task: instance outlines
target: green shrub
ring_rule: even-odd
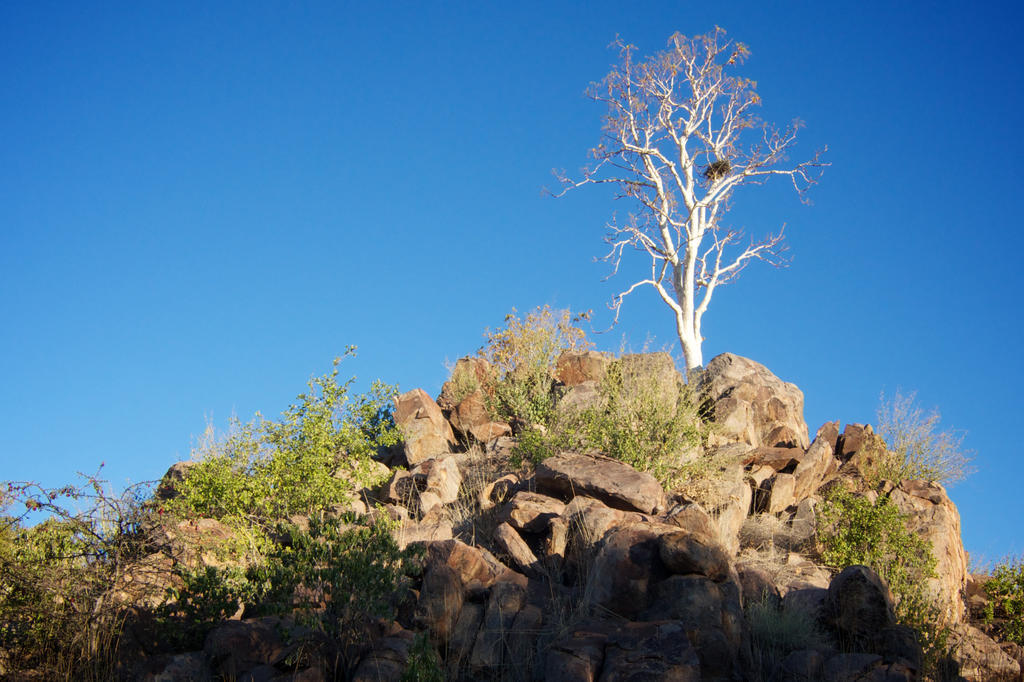
[[[553,414],[546,430],[528,429],[519,434],[517,453],[522,457],[537,462],[562,450],[596,451],[629,464],[639,470],[648,472],[670,487],[682,469],[681,454],[700,446],[706,436],[706,429],[698,414],[698,406],[692,387],[679,382],[677,397],[666,399],[655,382],[638,376],[623,377],[623,364],[617,360],[610,364],[599,386],[599,400],[593,405],[580,410],[564,410]]]
[[[275,520],[293,514],[315,514],[345,501],[357,485],[372,485],[379,482],[370,475],[370,458],[375,452],[398,442],[399,435],[391,414],[394,387],[375,381],[367,394],[349,397],[351,380],[340,384],[337,379],[340,359],[336,359],[333,372],[309,381],[309,392],[298,396],[297,401],[285,411],[280,421],[258,419],[248,424],[236,424],[233,431],[224,442],[198,454],[199,458],[184,481],[177,486],[178,495],[164,504],[168,511],[180,517],[203,516],[219,519],[242,519],[264,530]]]
[[[406,667],[399,682],[443,682],[445,678],[438,653],[425,632],[417,634],[409,651],[409,656]]]
[[[887,496],[881,495],[873,502],[866,497],[853,494],[838,486],[826,499],[821,508],[819,539],[822,545],[821,557],[825,564],[839,570],[851,565],[865,565],[874,570],[888,585],[894,595],[897,620],[917,630],[925,654],[926,666],[934,664],[946,654],[949,630],[942,620],[941,606],[929,591],[928,580],[936,576],[936,563],[930,543],[908,529],[905,523],[905,517]]]
[[[392,523],[381,513],[374,522],[354,525],[334,519],[312,519],[308,531],[289,524],[278,526],[277,532],[287,536],[283,542],[274,544],[263,559],[245,569],[237,566],[212,567],[180,572],[184,587],[171,591],[169,603],[159,610],[166,630],[185,649],[199,647],[211,628],[244,606],[246,615],[297,615],[303,625],[328,635],[328,639],[338,643],[340,656],[349,663],[365,639],[367,624],[376,619],[393,620],[397,609],[396,598],[408,585],[407,576],[416,572],[418,555],[415,550],[400,550],[392,534]]]
[[[1002,637],[1024,647],[1024,560],[1017,558],[997,565],[985,585],[985,589],[990,598],[985,611],[985,619],[988,624],[998,623],[998,630]]]
[[[529,313],[521,320],[514,311],[505,317],[505,329],[485,332],[486,344],[478,353],[491,363],[494,376],[488,387],[488,405],[492,415],[505,420],[522,420],[531,424],[546,424],[551,418],[554,404],[551,391],[557,359],[565,351],[587,349],[590,345],[583,330],[576,325],[589,316],[585,313],[574,317],[569,310],[552,311],[548,305]]]
[[[927,412],[915,403],[916,394],[903,395],[898,389],[894,396],[887,400],[883,394],[880,399],[880,406],[877,413],[879,433],[887,443],[888,450],[879,463],[879,476],[890,480],[919,479],[953,485],[973,472],[971,453],[962,448],[964,434],[951,429],[939,430],[940,414],[935,408]]]
[[[0,499],[0,650],[6,653],[4,664],[14,671],[35,669],[52,679],[110,679],[115,661],[115,656],[126,613],[117,591],[125,586],[118,580],[138,558],[146,543],[146,510],[142,502],[149,488],[144,485],[133,486],[118,496],[108,492],[107,483],[96,476],[85,476],[82,484],[49,489],[34,483],[5,482]],[[45,520],[34,525],[26,525],[35,513],[45,515]],[[21,513],[3,516],[14,508]]]

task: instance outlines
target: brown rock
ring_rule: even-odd
[[[685,531],[680,531],[660,535],[660,558],[668,570],[675,574],[699,574],[716,581],[725,580],[729,575],[730,564],[728,554],[716,543]]]
[[[828,589],[824,605],[825,619],[836,628],[844,641],[862,644],[874,643],[878,634],[886,628],[895,625],[895,618],[892,595],[888,587],[875,572],[865,566],[854,565],[846,568],[834,578]]]
[[[942,486],[936,483],[904,480],[890,494],[890,499],[902,513],[908,515],[907,527],[932,544],[932,553],[936,560],[936,578],[929,579],[929,588],[946,608],[945,617],[948,623],[961,622],[967,614],[962,595],[967,587],[967,558],[962,544],[959,512]]]
[[[510,661],[505,639],[506,635],[511,631],[517,615],[526,603],[526,590],[516,582],[498,581],[492,588],[482,623],[479,629],[469,660],[471,669],[480,672],[499,669]]]
[[[439,406],[445,411],[451,411],[469,392],[487,386],[491,380],[492,372],[490,364],[486,359],[478,357],[466,357],[458,359],[452,371],[451,378],[444,383],[438,402]]]
[[[951,639],[954,660],[958,663],[962,677],[969,680],[1004,681],[1019,680],[1021,675],[1021,667],[1019,662],[1009,655],[993,640],[979,629],[964,623],[955,626]]]
[[[456,571],[444,564],[433,564],[425,571],[414,617],[416,625],[420,628],[428,629],[441,643],[446,642],[453,631],[463,606],[464,598],[462,581]]]
[[[457,574],[463,586],[478,585],[484,588],[489,588],[506,568],[482,549],[468,545],[456,538],[425,543],[426,555],[425,566],[427,571],[434,566],[447,566]]]
[[[453,539],[453,529],[450,523],[443,521],[431,522],[427,521],[419,522],[407,520],[400,523],[393,533],[397,544],[403,549],[410,544],[415,543]]]
[[[598,678],[604,658],[604,649],[608,636],[605,632],[590,632],[586,630],[580,630],[558,640],[552,644],[546,658],[544,679],[571,682],[595,682]]]
[[[451,427],[436,402],[422,389],[414,389],[395,398],[394,420],[403,435],[406,460],[411,467],[428,458],[448,453],[455,440]]]
[[[575,536],[576,540],[584,546],[592,546],[602,540],[609,530],[618,526],[628,523],[634,523],[643,521],[643,516],[635,512],[626,512],[609,507],[598,500],[590,497],[577,496],[568,503],[561,517],[567,522],[570,535]]]
[[[664,493],[658,481],[649,474],[637,471],[624,463],[605,457],[566,452],[544,460],[536,467],[536,479],[538,491],[571,498],[580,495],[591,496],[614,508],[645,513],[652,513],[664,504]]]
[[[507,474],[490,483],[481,490],[478,496],[478,502],[482,510],[486,510],[511,498],[517,491],[521,489],[523,484],[515,474]]]
[[[741,442],[756,446],[772,446],[783,445],[806,449],[809,444],[807,427],[803,419],[803,394],[794,384],[783,382],[762,365],[743,357],[727,353],[716,357],[709,362],[701,377],[698,387],[701,395],[712,401],[714,418],[720,429],[719,436],[723,442]]]
[[[178,487],[187,477],[189,470],[199,462],[191,460],[177,462],[172,465],[163,476],[156,490],[154,495],[157,499],[166,500],[172,499],[178,495]]]
[[[587,382],[600,383],[604,376],[608,366],[613,361],[608,355],[595,351],[566,351],[561,354],[557,361],[555,376],[563,385],[571,387]]]
[[[224,621],[209,632],[204,645],[204,651],[214,670],[227,679],[234,679],[258,665],[274,663],[287,647],[281,635],[286,630],[280,618],[267,617],[234,621]]]
[[[362,659],[353,674],[352,678],[353,682],[378,682],[382,680],[395,680],[400,679],[408,663],[409,652],[415,637],[413,633],[407,630],[401,630],[393,634],[381,638],[374,642],[372,648]]]
[[[486,403],[486,394],[482,389],[478,389],[464,398],[452,411],[450,420],[453,427],[465,436],[470,436],[482,443],[486,443],[499,437],[511,435],[511,428],[509,424],[492,420],[491,416]]]
[[[781,473],[777,473],[769,480],[768,485],[770,494],[767,511],[772,514],[780,513],[796,502],[794,493],[796,482],[794,474]]]
[[[634,680],[673,682],[696,682],[703,679],[701,662],[682,624],[675,622],[643,622],[624,624],[610,633],[606,642],[600,680],[611,682]]]
[[[537,557],[515,529],[507,523],[501,523],[495,531],[494,539],[499,549],[510,557],[515,564],[524,572],[533,573],[540,569]]]
[[[699,537],[706,542],[717,541],[718,531],[713,521],[706,511],[697,503],[687,503],[672,510],[667,518],[668,523],[679,527],[691,534]]]
[[[417,486],[422,490],[433,492],[438,496],[443,504],[448,504],[457,500],[462,480],[462,476],[457,461],[454,456],[425,460],[412,469],[409,473],[418,481],[423,478],[422,485]]]
[[[500,521],[507,522],[516,529],[531,533],[543,533],[552,519],[561,515],[565,508],[565,504],[558,500],[544,495],[527,491],[518,491],[501,510],[498,517]]]
[[[611,529],[605,537],[591,568],[589,601],[624,618],[633,618],[646,608],[649,600],[648,589],[649,585],[666,577],[668,573],[660,558],[660,548],[659,535],[647,528],[645,523]]]

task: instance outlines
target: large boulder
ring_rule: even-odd
[[[793,384],[782,381],[761,364],[727,352],[711,360],[702,374],[698,386],[699,395],[712,403],[712,415],[719,428],[717,436],[723,442],[741,442],[756,446],[786,446],[807,449],[809,445],[808,430],[803,418],[804,397],[799,388]]]
[[[468,395],[478,389],[487,386],[493,375],[493,371],[489,362],[485,358],[467,356],[459,359],[452,370],[450,379],[444,383],[438,401],[439,406],[445,411],[451,411]]]
[[[587,382],[599,383],[603,378],[612,359],[606,354],[595,351],[565,351],[558,357],[555,373],[556,379],[568,388]]]
[[[471,437],[482,443],[487,443],[497,438],[511,434],[511,428],[509,424],[492,420],[490,412],[487,406],[487,396],[483,389],[478,389],[465,397],[451,410],[450,421],[453,427],[466,437]]]
[[[455,440],[451,427],[437,403],[423,389],[414,389],[395,398],[394,420],[403,436],[405,456],[409,465],[413,466],[429,458],[450,453]]]
[[[661,560],[659,534],[650,528],[651,524],[638,523],[612,529],[605,537],[593,562],[590,573],[589,598],[590,602],[609,612],[628,618],[634,618],[647,607],[649,600],[649,587],[668,576],[669,572]]]
[[[961,537],[961,525],[958,510],[940,484],[913,480],[904,480],[890,492],[890,499],[902,513],[908,515],[907,527],[932,544],[932,553],[936,560],[936,577],[929,579],[929,587],[939,598],[939,602],[946,607],[945,618],[950,623],[964,621],[966,610],[963,596],[967,586],[967,560]]]
[[[828,622],[835,627],[843,641],[864,645],[875,643],[878,634],[888,627],[896,624],[892,596],[888,587],[876,573],[866,566],[854,565],[846,568],[834,578],[829,586],[824,604],[825,616]]]
[[[536,482],[538,491],[568,498],[583,495],[594,497],[614,508],[645,513],[653,513],[664,505],[664,492],[656,479],[649,474],[637,471],[625,463],[607,457],[565,452],[540,462],[536,469]]]

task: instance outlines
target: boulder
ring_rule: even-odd
[[[403,436],[405,457],[409,465],[413,466],[429,458],[449,453],[455,440],[451,427],[437,403],[423,389],[414,389],[399,396],[395,400],[394,420]]]
[[[536,482],[538,491],[568,498],[585,495],[596,498],[613,508],[644,513],[652,513],[664,505],[664,492],[656,479],[649,474],[637,471],[625,463],[606,457],[565,452],[544,460],[536,467]]]
[[[599,383],[603,379],[609,365],[613,360],[606,354],[595,351],[566,351],[561,354],[556,363],[555,378],[564,385],[568,387],[577,386],[586,382]]]
[[[739,532],[741,527],[748,514],[751,505],[752,491],[749,485],[743,480],[738,480],[723,489],[719,505],[713,512],[717,519],[716,523],[719,541],[722,546],[730,555],[735,556],[740,549]]]
[[[540,568],[537,557],[527,544],[515,529],[507,523],[501,523],[494,532],[494,539],[498,548],[512,559],[513,563],[526,573],[536,573]]]
[[[766,483],[769,490],[769,498],[767,506],[767,512],[771,514],[779,513],[796,503],[797,499],[794,493],[796,483],[796,479],[793,474],[785,473],[777,473]]]
[[[492,420],[491,416],[486,403],[486,394],[482,389],[478,389],[461,400],[456,407],[452,409],[450,419],[452,426],[466,437],[471,436],[476,440],[482,443],[486,443],[497,438],[511,434],[511,428],[509,424]]]
[[[507,568],[482,549],[468,545],[460,540],[453,539],[426,542],[424,546],[426,551],[425,571],[434,567],[445,566],[455,571],[462,585],[467,588],[475,584],[482,588],[489,588]]]
[[[450,522],[438,520],[425,520],[421,522],[406,520],[400,522],[393,532],[396,542],[400,548],[404,548],[411,544],[441,540],[450,540],[453,536],[453,528]]]
[[[644,517],[636,512],[627,512],[609,507],[596,499],[584,496],[577,496],[567,504],[560,518],[565,521],[572,542],[579,546],[592,547],[602,540],[610,529],[629,523],[643,522]]]
[[[819,429],[809,449],[798,457],[798,462],[793,472],[795,483],[794,495],[797,500],[803,500],[811,494],[834,476],[839,466],[839,462],[835,456],[835,437],[831,434],[838,429],[838,422],[832,422],[824,425]]]
[[[783,382],[762,365],[751,360],[727,352],[716,357],[709,362],[698,384],[698,392],[705,399],[711,401],[713,418],[719,429],[718,437],[724,442],[741,442],[756,446],[786,446],[807,449],[809,445],[808,430],[803,418],[803,394],[794,384]]]
[[[400,679],[405,671],[408,662],[410,649],[416,636],[408,630],[399,631],[376,640],[370,650],[360,661],[351,678],[352,682],[377,682],[381,680],[395,680]]]
[[[136,670],[130,678],[144,682],[177,682],[184,680],[199,682],[212,681],[214,677],[203,652],[190,652],[182,654],[155,656],[142,661],[141,670]],[[0,675],[5,672],[0,669]]]
[[[604,658],[604,650],[608,637],[603,628],[591,628],[602,630],[594,633],[588,629],[581,629],[557,640],[550,646],[545,663],[545,673],[543,679],[571,682],[594,682],[598,678]]]
[[[498,581],[492,587],[485,611],[469,659],[470,668],[476,672],[495,671],[510,663],[506,642],[507,635],[513,630],[513,625],[519,612],[526,605],[526,589],[519,584],[511,581]]]
[[[648,587],[668,576],[668,572],[661,560],[659,535],[648,528],[646,524],[639,523],[612,529],[606,535],[594,560],[590,570],[589,602],[624,618],[633,618],[647,608],[649,600]]]
[[[462,476],[455,456],[444,457],[426,460],[415,466],[409,473],[419,482],[418,487],[422,490],[435,493],[440,499],[443,504],[449,504],[457,500],[462,480]]]
[[[684,626],[677,622],[642,622],[638,623],[626,623],[610,632],[606,642],[600,680],[611,682],[634,680],[669,682],[696,682],[705,678],[702,674],[701,662],[694,647],[689,640]]]
[[[523,485],[518,476],[514,474],[507,474],[487,484],[479,493],[477,499],[481,510],[487,510],[510,499]]]
[[[505,505],[499,513],[498,519],[503,522],[507,522],[515,529],[531,533],[541,533],[545,531],[552,519],[561,515],[565,508],[565,504],[555,498],[527,491],[519,491]]]
[[[946,608],[945,617],[948,623],[962,622],[967,614],[963,596],[967,586],[967,558],[962,544],[960,516],[956,507],[940,484],[921,481],[903,480],[890,494],[890,499],[902,513],[908,515],[907,527],[932,544],[932,554],[936,560],[936,577],[929,579],[929,587]]]
[[[705,576],[715,581],[721,581],[729,577],[730,565],[729,556],[718,544],[703,537],[683,531],[664,534],[660,536],[660,558],[668,570],[675,574],[697,574]]]
[[[493,373],[490,364],[486,359],[478,357],[466,357],[458,359],[452,371],[450,379],[443,384],[441,394],[437,401],[442,410],[447,412],[453,409],[470,393],[489,384]]]
[[[271,665],[277,662],[288,646],[283,639],[287,628],[279,617],[266,617],[234,621],[224,621],[210,631],[205,640],[204,651],[214,670],[226,679],[235,679],[251,669],[261,665]]]
[[[1002,681],[1020,680],[1021,676],[1021,667],[1019,662],[1005,652],[1000,645],[979,629],[965,623],[956,625],[950,638],[953,651],[953,657],[959,668],[960,675],[969,680]]]
[[[157,499],[164,500],[172,499],[178,495],[178,487],[187,477],[189,470],[197,464],[198,462],[192,460],[178,461],[170,467],[161,479],[154,494]]]
[[[896,623],[892,595],[888,587],[875,572],[866,566],[854,565],[846,568],[834,577],[828,589],[824,604],[824,615],[827,622],[837,629],[842,641],[855,643],[868,647],[874,646],[879,633]]]
[[[453,631],[465,599],[462,581],[458,573],[446,564],[434,563],[425,570],[414,616],[415,622],[418,628],[428,629],[439,642],[445,643]]]

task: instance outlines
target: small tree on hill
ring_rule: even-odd
[[[651,272],[616,295],[610,304],[617,320],[624,298],[641,286],[651,285],[673,314],[688,369],[703,365],[701,321],[716,288],[733,280],[752,259],[779,265],[783,230],[741,246],[742,232],[723,223],[735,190],[742,185],[763,184],[771,175],[789,178],[801,199],[821,175],[820,151],[807,161],[786,167],[787,152],[795,145],[798,120],[783,130],[759,120],[753,112],[760,102],[754,81],[731,73],[749,55],[746,45],[725,39],[725,31],[717,27],[712,33],[690,38],[677,33],[671,37],[668,49],[639,62],[634,57],[635,47],[616,40],[622,61],[599,83],[592,85],[587,95],[609,107],[604,119],[604,140],[591,152],[596,164],[584,170],[582,179],[574,180],[560,173],[563,192],[588,183],[611,183],[618,187],[617,198],[633,198],[640,208],[623,224],[611,222],[606,240],[611,248],[605,258],[617,273],[623,253],[630,247],[649,255]]]

